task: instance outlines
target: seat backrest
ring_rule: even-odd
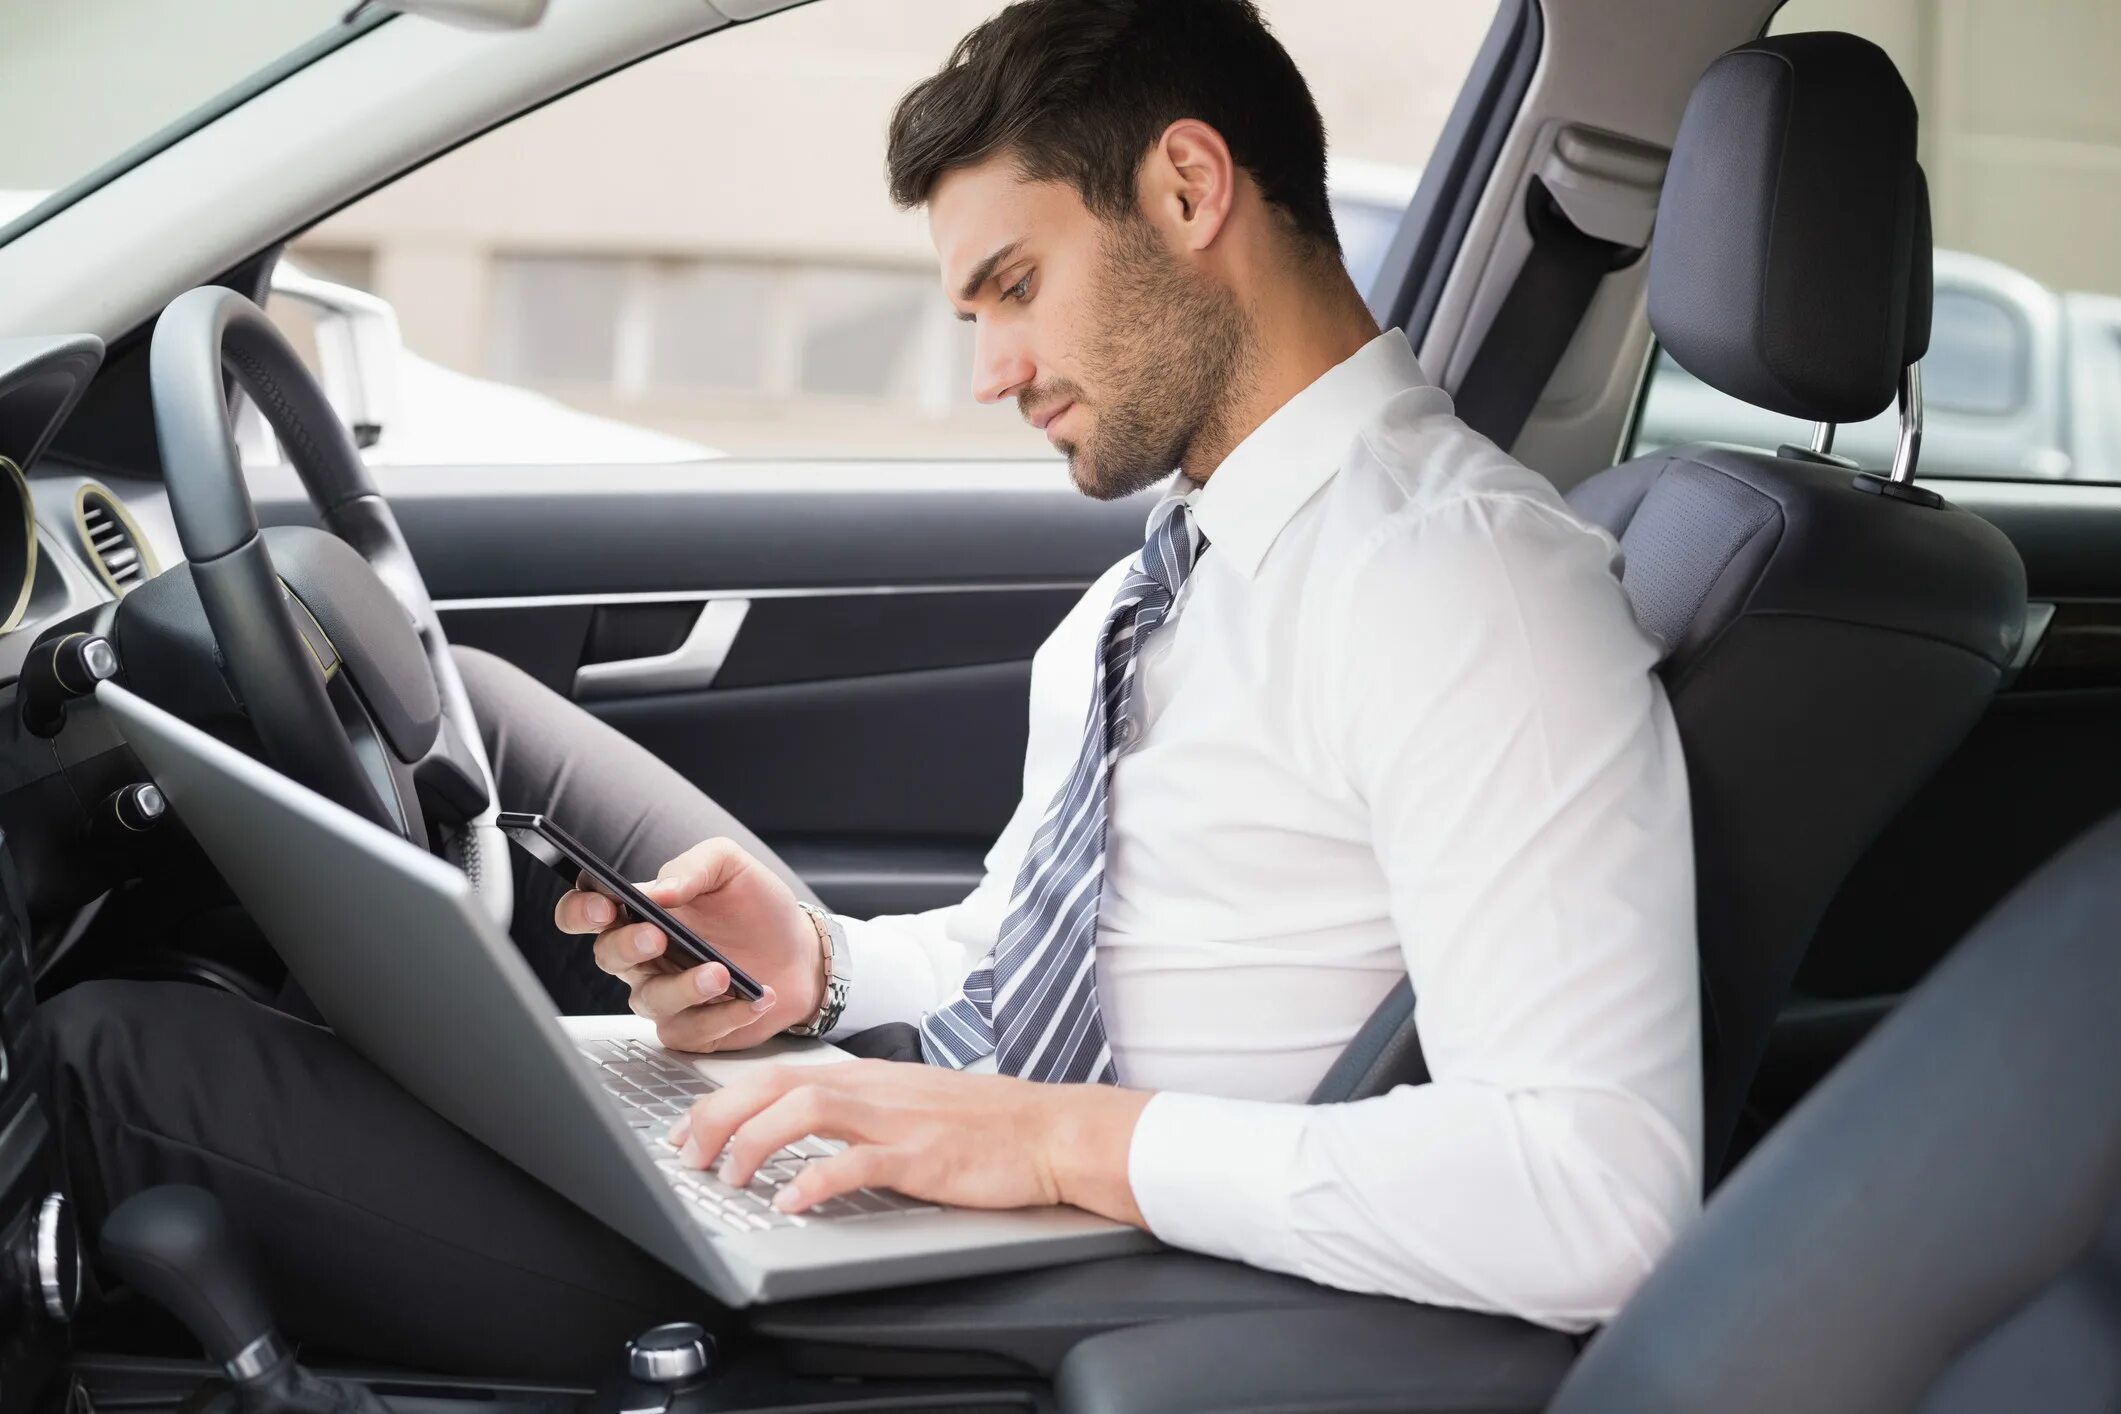
[[[1568,493],[1576,512],[1613,532],[1625,550],[1624,582],[1642,624],[1665,645],[1662,674],[1687,758],[1693,809],[1704,1020],[1706,1172],[1716,1178],[1779,1005],[1820,916],[1862,849],[1981,714],[2024,628],[2024,570],[2008,540],[1988,522],[1944,504],[1893,496],[1843,462],[1696,443],[1664,450],[1593,476]],[[1882,410],[1927,344],[1930,266],[1926,191],[1914,158],[1914,105],[1888,57],[1867,41],[1835,33],[1764,38],[1717,59],[1695,88],[1675,143],[1650,253],[1650,320],[1668,352],[1718,390],[1810,422],[1858,421]],[[1346,1100],[1426,1078],[1405,986],[1380,1007],[1313,1098]]]
[[[1913,994],[1754,1151],[1575,1367],[1552,1406],[1553,1414],[1608,1410],[1773,1412],[2037,1410],[2060,1414],[2121,1409],[2121,945],[2121,815],[2083,837],[2002,902]]]
[[[1831,898],[1863,850],[1986,709],[2024,629],[2025,577],[2015,549],[1989,521],[1816,455],[1691,443],[1634,460],[1574,487],[1570,504],[1617,535],[1625,554],[1624,581],[1643,624],[1667,647],[1662,672],[1687,759],[1693,812],[1704,1016],[1706,1172],[1715,1180],[1789,983]],[[1931,255],[1926,187],[1914,159],[1915,108],[1889,58],[1856,36],[1822,33],[1765,38],[1720,57],[1694,91],[1676,142],[1651,255],[1649,317],[1666,351],[1696,377],[1733,396],[1812,423],[1862,420],[1889,405],[1928,343]]]

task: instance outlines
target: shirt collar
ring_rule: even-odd
[[[1195,523],[1224,564],[1234,564],[1247,579],[1254,575],[1272,544],[1295,514],[1339,468],[1357,431],[1397,393],[1429,383],[1402,331],[1394,329],[1380,334],[1283,404],[1228,454],[1203,487],[1180,474],[1158,504],[1180,497],[1191,501]]]

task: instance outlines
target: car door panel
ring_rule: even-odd
[[[1073,489],[1061,463],[729,463],[642,467],[375,468],[454,642],[497,653],[641,743],[761,834],[834,906],[855,914],[916,910],[959,899],[977,880],[982,856],[1018,800],[1031,655],[1092,580],[1138,545],[1152,494],[1117,503],[1094,502]],[[265,523],[308,520],[312,514],[291,474],[261,468],[253,487]],[[725,644],[696,640],[735,621]]]
[[[741,608],[741,629],[717,660],[710,681],[719,688],[757,687],[1002,662],[1027,661],[1085,586],[996,585],[964,590],[899,587],[852,593],[822,590],[790,594],[689,594],[635,601],[599,602],[593,595],[545,601],[443,601],[442,618],[453,643],[480,648],[509,660],[557,692],[583,699],[640,694],[590,687],[584,671],[667,658],[681,651],[714,605]]]
[[[962,895],[1017,796],[1029,655],[1089,582],[1137,543],[1149,499],[1094,503],[1071,488],[1058,464],[725,463],[657,467],[376,469],[456,641],[500,653],[560,693],[575,695],[584,665],[650,658],[679,647],[711,603],[747,603],[742,626],[704,689],[602,696],[584,705],[661,756],[781,849],[836,905],[857,913],[930,907]],[[2121,488],[2011,482],[1938,482],[1957,502],[1996,521],[2021,549],[2036,601],[2054,612],[2018,680],[1864,858],[1824,921],[1791,1006],[1791,1044],[1770,1058],[1767,1086],[1784,1059],[1797,1063],[1793,1090],[1922,974],[2027,869],[2121,799],[2121,567],[2109,548],[2121,537]],[[309,516],[291,474],[263,471],[256,492],[266,522]]]
[[[910,585],[1081,584],[1139,546],[1153,494],[1114,502],[1094,502],[1074,489],[1061,462],[745,462],[723,460],[650,466],[372,467],[371,476],[391,503],[437,601],[714,590],[873,588]],[[250,473],[262,522],[307,521],[312,515],[291,470],[260,467]]]
[[[595,704],[593,711],[694,781],[766,839],[834,906],[857,915],[932,907],[961,898],[978,878],[980,861],[1018,800],[1026,733],[1029,663],[1015,662],[777,686],[741,688]],[[831,864],[830,876],[813,875],[813,865]]]
[[[451,644],[484,650],[509,661],[555,692],[570,696],[583,656],[589,624],[596,610],[591,602],[444,608],[439,615]]]
[[[1081,595],[1085,584],[1059,587],[993,587],[971,591],[764,598],[751,602],[743,633],[722,666],[716,684],[730,688],[796,683],[892,672],[1026,661]]]

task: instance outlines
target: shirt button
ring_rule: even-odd
[[[1139,734],[1138,724],[1132,716],[1121,718],[1114,731],[1114,740],[1117,747],[1123,751],[1132,747]]]

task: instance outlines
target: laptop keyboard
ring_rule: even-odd
[[[772,1154],[743,1189],[722,1182],[712,1170],[726,1157],[726,1149],[707,1170],[696,1170],[682,1160],[665,1136],[696,1099],[720,1087],[665,1051],[645,1042],[578,1038],[577,1048],[598,1070],[599,1083],[621,1108],[622,1118],[710,1233],[742,1232],[937,1211],[936,1206],[888,1190],[862,1189],[824,1201],[799,1214],[783,1214],[771,1206],[774,1193],[810,1160],[840,1152],[844,1144],[808,1137]]]

